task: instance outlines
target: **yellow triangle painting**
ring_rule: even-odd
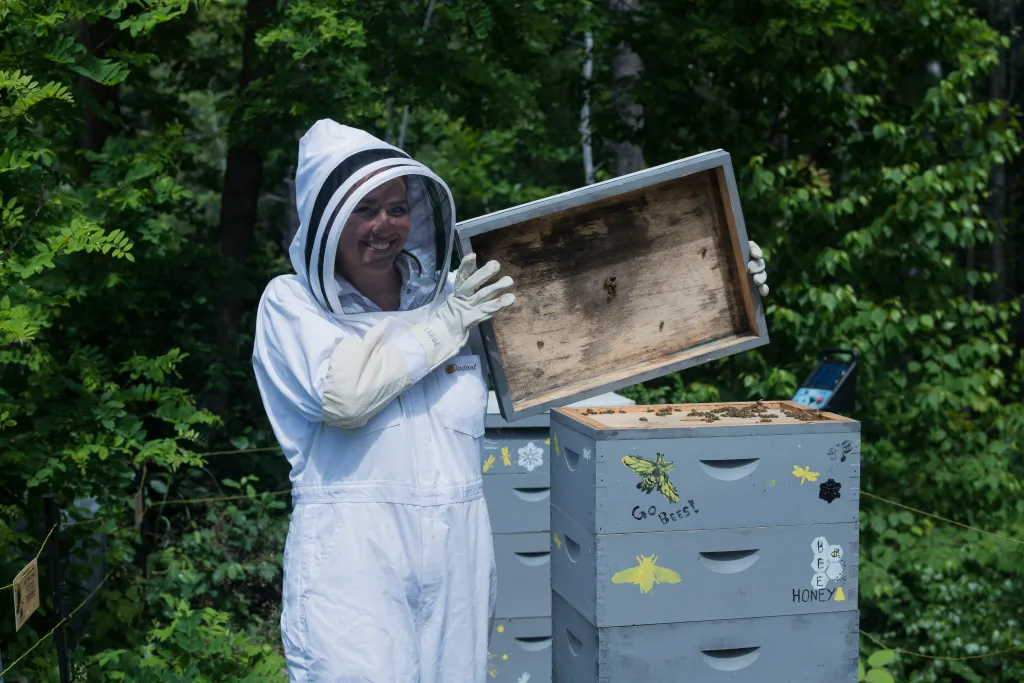
[[[845,601],[845,594],[841,586],[837,588],[834,597],[834,601]]]

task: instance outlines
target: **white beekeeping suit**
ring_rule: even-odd
[[[493,262],[476,271],[474,258],[468,257],[455,275],[448,272],[453,246],[454,209],[449,189],[439,178],[403,152],[361,131],[324,119],[313,126],[301,140],[296,177],[296,197],[301,223],[289,252],[296,274],[277,277],[267,287],[259,305],[253,359],[256,377],[273,430],[290,463],[294,508],[284,555],[282,634],[291,683],[480,683],[486,679],[487,642],[495,598],[495,572],[489,520],[482,493],[480,456],[487,396],[483,359],[474,326],[512,303],[509,278],[483,286],[499,269]],[[361,197],[399,176],[405,179],[411,230],[395,265],[402,281],[399,311],[385,313],[335,272],[336,253],[342,229]]]

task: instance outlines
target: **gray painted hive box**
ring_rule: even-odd
[[[550,618],[523,618],[521,619],[495,619],[491,632],[488,655],[488,680],[494,683],[550,683],[552,673],[552,649],[551,622]]]
[[[859,423],[841,416],[808,410],[789,401],[701,405],[567,408],[552,411],[552,447],[555,452],[552,474],[552,588],[596,627],[627,626],[857,610],[857,578],[859,465]]]
[[[858,522],[860,488],[860,424],[855,420],[807,409],[791,402],[566,408],[553,411],[551,437],[558,446],[552,469],[552,504],[592,534],[719,529],[747,526],[766,526]]]
[[[854,683],[857,673],[857,567],[860,446],[859,423],[837,415],[811,411],[789,401],[698,405],[564,408],[552,411],[552,624],[555,680],[559,683],[627,683],[652,680],[830,683]]]
[[[494,258],[516,282],[517,305],[481,325],[483,341],[502,416],[513,422],[555,406],[594,396],[766,344],[769,340],[760,298],[745,267],[750,252],[729,153],[716,150],[463,222],[456,226],[460,254],[476,253],[480,264]]]
[[[518,422],[509,423],[501,417],[494,391],[490,392],[486,420],[483,457],[484,493],[494,534],[537,532],[548,532],[550,528],[550,446],[549,417],[547,413],[535,415]],[[577,403],[572,407],[585,407],[592,404],[610,406],[633,406],[635,402],[617,394],[611,393]]]
[[[498,580],[496,616],[514,621],[507,626],[513,631],[520,627],[519,620],[537,618],[548,625],[543,636],[550,636],[550,443],[548,414],[538,414],[520,422],[508,423],[500,415],[495,396],[490,392],[483,455],[484,493],[491,521]],[[616,394],[607,394],[574,405],[581,408],[594,403],[602,405],[631,406],[635,402]],[[546,658],[550,669],[550,648],[535,655]],[[551,677],[549,671],[542,679],[532,676],[533,683],[543,683]]]
[[[856,683],[857,675],[859,617],[856,610],[810,615],[604,628],[595,627],[558,595],[553,596],[553,658],[554,680],[558,683],[648,683],[652,681],[702,683]]]
[[[857,609],[857,573],[858,525],[854,523],[596,535],[589,534],[556,508],[552,508],[552,535],[557,537],[551,555],[551,588],[596,627],[644,625],[848,611]]]

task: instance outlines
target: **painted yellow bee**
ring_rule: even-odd
[[[653,555],[649,557],[638,555],[636,558],[639,566],[617,572],[612,578],[612,582],[616,584],[633,584],[639,586],[641,593],[649,593],[655,584],[663,583],[674,584],[681,582],[681,576],[674,571],[656,564],[658,557]]]
[[[801,479],[800,483],[801,485],[806,481],[814,482],[821,473],[812,471],[811,471],[809,466],[805,467],[802,467],[798,465],[794,465],[792,475]]]
[[[656,487],[670,503],[679,503],[679,495],[677,490],[667,474],[674,469],[673,463],[665,460],[665,456],[657,452],[655,462],[640,457],[632,456],[626,456],[622,458],[623,464],[642,478],[636,487],[649,495]]]
[[[495,460],[494,455],[490,455],[483,463],[483,472],[487,472],[494,466]]]
[[[511,459],[508,446],[501,448],[501,458],[503,463],[507,468],[512,466]]]

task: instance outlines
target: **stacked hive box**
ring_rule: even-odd
[[[490,643],[490,674],[495,683],[548,683],[551,679],[550,488],[550,451],[549,416],[545,413],[507,424],[500,416],[495,396],[490,393],[483,455],[484,491],[491,521],[498,578],[496,617]],[[631,401],[615,394],[608,394],[574,405],[634,405]]]
[[[551,412],[552,464],[552,560],[554,680],[558,683],[625,683],[659,681],[770,683],[852,683],[857,680],[857,559],[860,451],[859,422],[809,410],[788,402],[615,408],[561,409]]]

